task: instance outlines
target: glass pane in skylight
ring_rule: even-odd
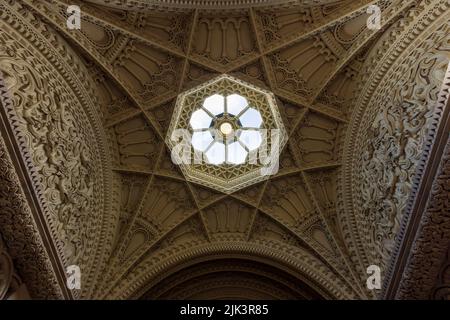
[[[248,104],[247,99],[240,95],[236,94],[233,94],[226,97],[227,101],[227,112],[230,114],[234,115],[238,115]]]
[[[197,129],[205,129],[210,127],[212,119],[204,110],[200,109],[193,113],[190,120],[190,124],[194,130]]]
[[[233,142],[227,146],[228,150],[227,151],[227,161],[228,163],[237,164],[243,164],[245,161],[248,153],[247,152],[239,143],[240,142]]]
[[[225,146],[224,144],[219,142],[215,142],[208,150],[205,154],[209,163],[212,164],[216,165],[221,164],[226,161],[225,160]]]
[[[205,151],[209,145],[213,142],[214,139],[209,131],[204,131],[202,132],[194,132],[192,136],[192,146],[197,150],[201,151]]]
[[[206,109],[214,115],[218,115],[224,112],[224,99],[223,95],[215,94],[205,99],[203,106]]]
[[[256,130],[242,130],[240,133],[239,140],[251,151],[256,149],[260,146],[262,142],[262,138],[260,132]]]
[[[241,115],[239,119],[243,127],[255,128],[259,128],[263,122],[262,118],[260,114],[257,110],[253,108],[249,108]]]

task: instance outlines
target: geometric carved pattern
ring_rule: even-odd
[[[30,178],[29,190],[38,190],[39,205],[48,209],[39,216],[51,231],[47,236],[54,243],[54,265],[62,270],[69,263],[79,263],[83,273],[82,290],[52,294],[76,298],[168,298],[205,297],[205,291],[220,297],[221,288],[232,286],[241,290],[228,290],[229,297],[280,298],[374,298],[377,293],[365,291],[365,269],[370,263],[384,266],[394,253],[392,245],[414,174],[424,134],[438,117],[431,108],[448,59],[447,27],[443,26],[448,16],[448,3],[443,0],[414,1],[382,0],[374,2],[382,9],[381,30],[369,30],[366,26],[368,0],[322,1],[217,1],[218,11],[211,8],[211,2],[200,0],[151,2],[140,0],[108,1],[51,0],[47,1],[17,0],[0,4],[0,69],[6,74],[6,85],[15,103],[5,122],[21,140],[11,142],[13,148],[21,150],[22,175]],[[179,110],[178,97],[223,75],[243,86],[248,86],[270,97],[272,109],[260,110],[266,125],[273,116],[274,127],[285,126],[278,173],[232,189],[214,187],[189,178],[184,169],[173,163],[165,139],[172,132],[171,117],[182,111],[187,124],[192,110]],[[82,6],[82,30],[69,30],[65,27],[68,4]],[[189,267],[208,260],[198,283],[185,287],[187,278],[203,269]],[[225,174],[212,166],[200,169],[211,177]],[[236,258],[219,265],[213,257],[229,254]],[[238,171],[228,170],[228,178],[249,173],[250,169]],[[207,271],[219,268],[220,278],[214,280]],[[240,275],[233,282],[230,272]],[[49,267],[43,264],[35,272]]]

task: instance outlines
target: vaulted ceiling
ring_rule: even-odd
[[[417,167],[443,112],[437,105],[450,54],[449,2],[445,1],[382,0],[378,1],[218,1],[163,1],[127,0],[117,1],[13,0],[0,3],[0,69],[3,74],[5,101],[10,101],[3,117],[8,119],[10,136],[18,137],[15,143],[34,196],[33,201],[42,223],[53,269],[55,282],[62,281],[65,266],[76,264],[82,269],[82,289],[69,291],[62,286],[51,293],[38,291],[39,283],[29,289],[37,296],[85,298],[333,298],[338,299],[375,298],[381,292],[366,290],[366,267],[378,264],[387,275],[414,182]],[[171,159],[165,140],[178,94],[225,73],[274,93],[289,139],[280,156],[280,170],[269,179],[228,195],[187,180]],[[66,25],[68,5],[79,5],[82,13],[81,30],[69,30]],[[367,29],[367,7],[373,3],[381,9],[381,29]],[[15,242],[12,235],[2,230],[7,244]],[[18,218],[4,216],[3,224]]]

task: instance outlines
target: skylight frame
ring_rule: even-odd
[[[200,152],[205,155],[209,164],[218,166],[223,165],[232,165],[236,166],[244,164],[246,162],[250,152],[258,149],[261,145],[263,140],[261,134],[259,134],[258,144],[252,147],[248,145],[241,139],[241,135],[247,131],[253,131],[257,132],[263,125],[263,118],[259,111],[249,102],[247,98],[238,92],[225,93],[221,92],[214,92],[203,99],[203,102],[200,107],[193,112],[189,121],[190,126],[193,132],[193,138],[199,136],[197,133],[209,132],[213,139],[205,148],[196,138],[192,143],[194,148],[193,153]],[[224,158],[220,155],[214,159],[209,156],[211,147],[212,149],[216,143],[222,143],[225,147],[225,153]],[[242,117],[250,112],[253,114],[248,117],[256,117],[256,123],[252,126],[242,126],[243,121]],[[220,128],[223,123],[229,123],[232,128],[232,138],[222,133]],[[237,114],[228,112],[231,99],[240,102],[240,105],[232,109],[240,110]],[[201,111],[211,119],[207,128],[204,124],[206,121],[198,119]],[[239,148],[235,147],[235,143],[239,143],[241,153],[235,154]],[[217,107],[210,102],[216,100],[219,105]],[[253,120],[245,119],[245,123]],[[234,161],[239,158],[241,161]],[[202,148],[197,148],[200,144]],[[213,112],[214,108],[217,112]]]
[[[237,78],[226,74],[222,74],[197,86],[182,92],[177,98],[173,114],[166,137],[166,142],[171,150],[177,145],[177,141],[170,139],[176,130],[188,128],[192,132],[188,122],[192,113],[199,108],[206,97],[215,93],[227,95],[238,92],[249,100],[249,104],[253,104],[261,114],[263,121],[261,128],[268,129],[278,129],[280,133],[280,152],[285,146],[288,136],[278,109],[277,102],[273,93]],[[177,164],[188,181],[194,182],[225,193],[231,193],[246,186],[268,179],[268,175],[261,175],[262,164],[258,162],[255,164],[246,163],[241,165],[225,165],[217,166],[204,163],[179,163]],[[261,146],[266,145],[270,147],[270,141],[264,142]],[[244,149],[248,150],[245,145],[241,144]],[[243,129],[252,129],[248,128],[243,127]]]

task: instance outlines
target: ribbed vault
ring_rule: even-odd
[[[393,243],[408,195],[423,142],[421,138],[434,126],[441,113],[432,107],[444,76],[449,55],[448,30],[449,6],[447,1],[364,1],[233,1],[241,9],[206,10],[214,1],[192,0],[191,6],[144,1],[17,0],[1,3],[0,67],[12,97],[11,118],[18,117],[18,132],[36,139],[35,149],[24,141],[29,163],[46,164],[36,175],[50,177],[45,181],[54,191],[39,200],[50,205],[46,223],[53,226],[57,255],[64,266],[73,263],[81,265],[84,276],[82,291],[66,294],[78,298],[303,298],[375,298],[379,293],[365,288],[366,266],[376,263],[385,268],[393,253]],[[289,138],[280,156],[280,171],[267,180],[229,195],[187,181],[178,167],[172,163],[165,139],[177,96],[182,92],[224,73],[274,92]],[[86,109],[86,121],[73,110],[66,111],[84,124],[72,124],[76,128],[94,128],[89,143],[80,150],[74,145],[70,158],[64,157],[72,173],[66,185],[54,173],[63,168],[50,155],[66,153],[61,145],[51,149],[42,129],[66,121],[57,117],[58,110],[40,109],[43,115],[55,114],[50,122],[46,116],[36,117],[33,108],[40,100],[27,104],[27,92],[56,91],[51,87],[40,87],[39,76],[52,77],[46,73],[59,74],[60,95],[49,98],[49,105],[66,103]],[[70,196],[85,192],[91,196],[88,218],[74,222],[70,218],[77,199]],[[67,30],[67,5],[79,5],[82,11],[82,30]],[[381,30],[368,30],[366,9],[372,3],[382,9]],[[386,160],[376,154],[405,147],[407,152],[415,149],[413,156]],[[36,84],[21,86],[24,79],[11,70],[35,74]],[[361,192],[373,180],[379,185],[369,195]],[[396,82],[403,81],[409,90],[392,92]],[[394,132],[384,147],[380,140],[385,132]],[[89,181],[89,174],[98,174],[98,186]],[[386,194],[391,201],[390,209],[382,210]],[[391,105],[391,113],[383,117],[386,104]],[[38,56],[42,58],[30,63],[27,56]],[[436,120],[417,123],[419,117]],[[73,171],[78,161],[86,165]],[[85,161],[83,150],[91,152]],[[228,7],[227,0],[217,1]],[[426,95],[419,90],[428,87]],[[81,172],[84,182],[77,180]]]

